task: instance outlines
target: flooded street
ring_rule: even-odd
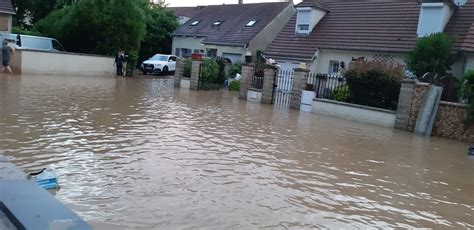
[[[135,78],[50,76],[0,76],[0,152],[25,171],[32,171],[49,166],[55,168],[61,188],[55,196],[97,229],[244,229],[267,228],[271,229],[294,228],[407,228],[416,227],[461,229],[474,228],[474,158],[467,155],[468,143],[436,138],[421,138],[405,132],[298,111],[278,111],[267,105],[252,104],[238,99],[238,94],[225,91],[199,92],[173,88],[173,78],[141,76]]]

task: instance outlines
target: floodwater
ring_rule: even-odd
[[[50,166],[56,169],[61,187],[55,196],[97,229],[245,229],[266,228],[270,229],[351,228],[409,228],[416,227],[464,229],[474,228],[474,158],[467,155],[468,144],[445,139],[416,137],[410,133],[298,111],[274,110],[272,106],[254,104],[239,100],[237,94],[225,91],[201,92],[173,89],[173,79],[145,76],[134,78],[54,76],[0,76],[0,152],[27,172]]]

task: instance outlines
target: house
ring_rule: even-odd
[[[173,11],[178,18],[179,24],[179,25],[183,25],[184,24],[197,14],[199,11],[200,10],[206,6],[198,6],[196,7],[167,7],[167,9]]]
[[[257,50],[265,50],[267,47],[289,20],[295,12],[294,4],[287,2],[277,2],[273,3],[236,4],[226,5],[215,5],[207,6],[199,10],[193,18],[182,25],[172,34],[173,38],[173,54],[180,57],[186,57],[193,53],[197,53],[212,57],[220,56],[228,58],[233,62],[242,62],[247,51],[249,51],[255,56]]]
[[[12,28],[12,16],[16,14],[12,4],[10,0],[0,0],[0,33],[10,33]]]
[[[363,58],[367,60],[379,60],[388,62],[404,64],[404,57],[415,45],[418,38],[436,32],[444,32],[457,37],[455,47],[457,54],[457,61],[453,68],[453,74],[458,76],[468,69],[474,67],[474,1],[459,1],[460,7],[447,0],[424,0],[420,1],[408,0],[305,0],[296,6],[297,11],[271,44],[265,51],[266,55],[274,59],[284,69],[290,69],[305,63],[312,72],[329,74],[339,72],[340,62],[349,63],[355,59]]]

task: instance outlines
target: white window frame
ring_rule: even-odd
[[[328,74],[337,74],[339,72],[340,68],[340,61],[334,60],[330,60],[329,63],[328,70]],[[334,71],[335,70],[337,71]]]

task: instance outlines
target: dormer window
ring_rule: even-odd
[[[214,26],[219,26],[222,22],[223,21],[217,21],[212,24]]]
[[[255,25],[257,21],[258,20],[253,20],[249,22],[246,24],[246,27],[251,27]]]
[[[194,21],[189,25],[194,26],[195,26],[199,24],[199,22],[201,21],[198,20]]]
[[[309,34],[309,30],[311,21],[311,10],[310,8],[308,9],[302,9],[298,10],[297,18],[297,22],[296,33],[299,34]]]

